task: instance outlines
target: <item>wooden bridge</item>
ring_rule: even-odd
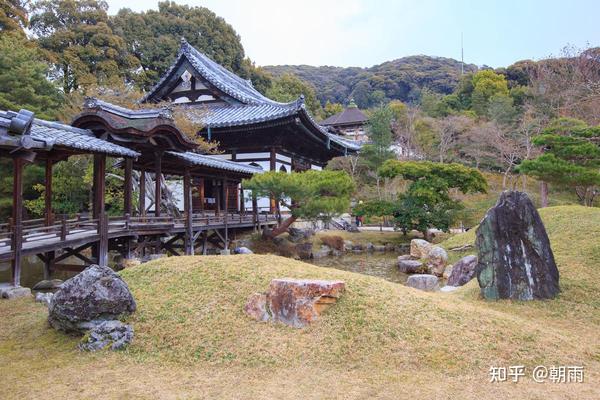
[[[44,276],[49,279],[53,270],[80,271],[82,266],[67,263],[70,257],[76,257],[88,265],[92,263],[108,265],[108,251],[118,251],[124,258],[168,251],[171,255],[206,253],[208,244],[221,249],[229,249],[229,231],[243,229],[260,229],[277,223],[272,210],[260,213],[255,193],[251,194],[251,207],[247,211],[242,180],[262,171],[258,168],[197,153],[197,144],[181,133],[169,118],[158,112],[125,113],[121,108],[108,112],[91,108],[73,123],[81,128],[34,119],[32,113],[25,111],[0,113],[0,156],[12,159],[13,185],[12,216],[8,223],[0,224],[0,262],[10,262],[12,267],[12,285],[20,286],[22,257],[36,255],[44,264]],[[57,216],[53,209],[53,166],[73,155],[88,155],[93,157],[93,180],[89,216]],[[44,196],[44,219],[24,220],[23,179],[25,166],[38,161],[45,165]],[[123,215],[110,217],[105,203],[107,157],[112,157],[123,170]],[[165,207],[167,182],[183,181],[183,212],[172,202]],[[134,191],[134,170],[139,174],[138,188]],[[137,192],[137,206],[134,208],[134,192]]]

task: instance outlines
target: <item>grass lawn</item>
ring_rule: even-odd
[[[600,210],[571,206],[542,209],[560,270],[562,294],[553,301],[519,302],[510,301],[488,302],[479,299],[475,280],[454,293],[424,293],[374,277],[315,266],[272,255],[181,257],[157,260],[122,272],[138,303],[138,312],[129,319],[135,330],[134,343],[124,352],[81,353],[75,349],[78,340],[48,329],[45,307],[28,299],[0,302],[0,374],[4,382],[0,398],[120,398],[177,399],[186,398],[275,399],[283,398],[416,399],[600,399]],[[271,278],[296,277],[346,280],[347,292],[318,322],[303,330],[277,325],[258,323],[246,317],[242,310],[246,298],[253,292],[265,290]],[[536,365],[584,365],[586,378],[583,384],[534,383],[529,374]],[[525,364],[528,374],[521,382],[489,383],[489,367]],[[451,247],[473,241],[473,232],[453,237],[444,244]]]

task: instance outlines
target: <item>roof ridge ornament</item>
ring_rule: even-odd
[[[90,109],[96,109],[100,107],[100,105],[98,99],[94,97],[86,96],[84,100],[83,107],[83,108]]]

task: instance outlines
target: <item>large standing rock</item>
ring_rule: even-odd
[[[135,312],[136,304],[126,283],[116,273],[106,266],[91,265],[79,274],[63,283],[61,287],[53,296],[49,306],[49,322],[54,328],[67,332],[76,332],[81,333],[89,329],[89,321],[115,320],[122,314]]]
[[[462,286],[469,282],[475,275],[478,261],[477,256],[473,255],[467,255],[455,263],[450,274],[448,278],[447,285],[452,286]]]
[[[432,246],[432,244],[422,239],[412,239],[410,245],[410,255],[413,257],[418,259],[425,258],[429,252]]]
[[[325,309],[335,303],[345,289],[345,283],[341,281],[335,281],[300,279],[284,278],[271,280],[268,293],[256,293],[251,295],[244,309],[247,314],[259,321],[269,321],[280,322],[293,327],[300,328],[312,323]]]
[[[448,255],[446,251],[442,247],[436,246],[432,246],[426,256],[427,261],[427,265],[430,273],[439,277],[443,275],[445,269],[448,261]]]
[[[435,291],[439,289],[439,278],[433,275],[425,274],[418,274],[409,276],[407,280],[406,285],[413,288],[425,291]]]
[[[496,205],[488,211],[477,230],[475,243],[478,250],[477,276],[482,294],[487,299],[505,298],[523,300],[554,298],[559,292],[559,273],[555,263],[549,240],[541,219],[533,204],[525,193],[513,191],[505,191],[501,195]]]

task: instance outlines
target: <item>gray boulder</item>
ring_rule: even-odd
[[[439,278],[433,275],[425,274],[417,274],[409,276],[406,285],[413,288],[425,291],[435,291],[439,289]]]
[[[253,251],[248,248],[244,246],[240,246],[242,247],[237,247],[234,249],[234,253],[237,254],[253,254]]]
[[[92,326],[80,342],[78,347],[82,350],[87,351],[98,351],[106,348],[112,350],[119,350],[123,348],[132,341],[134,334],[132,326],[123,323],[117,320],[111,320],[109,321],[102,321]]]
[[[49,307],[52,297],[53,297],[53,293],[47,292],[48,293],[37,292],[35,296],[35,300],[36,302],[45,303],[47,307],[48,305]]]
[[[426,257],[427,261],[427,265],[431,274],[441,277],[443,274],[447,264],[448,259],[448,255],[446,251],[442,248],[438,246],[432,246],[428,252]]]
[[[313,247],[312,243],[308,242],[306,243],[300,243],[296,244],[296,251],[300,259],[305,260],[307,260],[313,258],[313,250],[312,252]]]
[[[487,299],[504,299],[525,300],[554,298],[559,292],[559,274],[547,234],[542,221],[532,202],[525,193],[514,191],[506,191],[501,194],[496,205],[487,212],[476,232],[476,245],[478,252],[477,276],[483,297]]]
[[[453,265],[452,270],[448,278],[447,284],[451,286],[463,286],[475,277],[478,259],[476,255],[467,255],[461,259]]]
[[[332,254],[332,250],[329,246],[323,245],[321,245],[320,249],[312,253],[313,257],[313,258],[317,259],[326,257]]]
[[[10,299],[14,299],[31,296],[31,291],[28,287],[15,286],[9,283],[0,285],[0,298]]]
[[[423,268],[423,263],[419,261],[415,260],[407,259],[402,259],[398,258],[398,265],[399,271],[405,273],[409,274],[413,274],[418,272],[422,272]]]
[[[417,259],[426,258],[428,253],[432,246],[432,244],[422,239],[412,239],[410,243],[410,255]]]
[[[52,290],[57,289],[62,285],[63,281],[59,279],[54,279],[50,280],[43,280],[39,282],[33,286],[32,290]]]
[[[136,310],[136,303],[126,283],[116,273],[106,266],[91,265],[79,274],[63,283],[61,287],[53,296],[49,306],[49,324],[56,329],[68,332],[82,333],[90,328],[84,324],[92,321],[115,320],[121,315],[131,313]]]

